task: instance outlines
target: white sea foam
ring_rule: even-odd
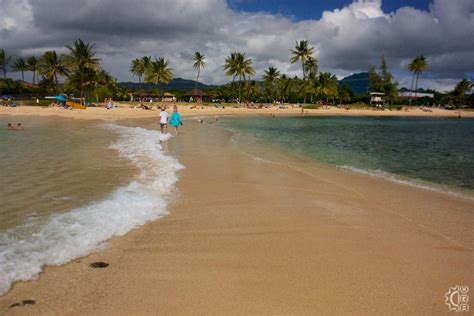
[[[450,195],[470,200],[474,200],[474,197],[470,196],[459,191],[454,191],[450,189],[440,186],[442,185],[436,186],[436,184],[430,184],[419,180],[403,178],[403,177],[380,170],[366,170],[350,166],[343,165],[338,168],[352,171],[353,172],[360,173],[371,176],[382,178],[396,183],[410,186],[422,189]]]
[[[167,200],[177,180],[176,172],[183,167],[175,158],[165,154],[159,142],[169,139],[171,135],[141,128],[132,128],[109,124],[104,127],[119,133],[119,140],[110,146],[117,150],[121,156],[128,158],[139,170],[139,176],[128,185],[120,188],[103,200],[59,214],[52,215],[48,218],[35,218],[27,223],[0,234],[0,294],[7,292],[14,281],[21,280],[28,280],[36,278],[44,265],[60,265],[104,247],[104,242],[114,236],[124,235],[131,230],[149,221],[156,220],[167,213]]]

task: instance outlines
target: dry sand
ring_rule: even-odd
[[[214,124],[189,123],[184,126],[182,134],[169,142],[169,151],[187,167],[180,173],[175,198],[170,207],[170,215],[110,241],[110,248],[59,267],[47,267],[37,281],[16,283],[11,291],[0,299],[0,314],[173,314],[360,314],[448,314],[443,296],[449,287],[459,284],[473,286],[474,264],[474,201],[398,184],[294,157],[285,157],[273,162],[259,161],[241,153],[227,133]],[[93,269],[87,266],[93,261],[104,261],[110,264],[107,269]],[[7,306],[25,299],[33,299],[37,304],[11,308]]]
[[[119,105],[120,107],[109,110],[102,107],[94,108],[68,110],[56,107],[52,108],[33,106],[22,106],[14,108],[8,107],[0,107],[0,115],[20,116],[25,115],[55,115],[63,117],[85,119],[119,120],[124,119],[137,118],[158,117],[159,111],[154,103],[152,110],[136,109],[127,105]],[[467,117],[474,118],[474,111],[462,111],[460,110],[452,111],[441,109],[431,109],[431,112],[425,111],[418,108],[414,108],[407,111],[402,110],[396,111],[385,110],[353,109],[347,110],[336,107],[331,107],[328,109],[304,109],[304,115],[331,116],[412,116],[439,117]],[[236,108],[228,106],[225,108],[205,107],[192,109],[189,104],[179,104],[179,110],[181,114],[185,116],[192,115],[296,115],[302,115],[301,109],[289,106],[287,109],[281,109],[274,107],[260,109]],[[167,103],[169,112],[173,104]]]

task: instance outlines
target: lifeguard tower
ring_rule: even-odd
[[[382,97],[386,94],[379,92],[371,92],[370,95],[370,102],[371,106],[373,104],[378,108],[382,108],[382,106],[385,101]]]

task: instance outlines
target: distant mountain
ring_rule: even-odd
[[[339,85],[344,85],[350,88],[354,94],[368,93],[369,89],[369,76],[367,72],[361,72],[363,73],[359,73],[353,74],[338,81]]]
[[[163,91],[181,91],[185,92],[191,90],[195,87],[195,80],[190,80],[179,78],[173,78],[168,85],[160,84],[156,85],[152,83],[144,83],[140,84],[135,82],[120,82],[117,84],[121,87],[138,90],[142,89],[145,90],[159,89]],[[201,83],[198,83],[196,88],[203,90],[212,86]]]

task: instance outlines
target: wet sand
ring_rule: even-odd
[[[175,196],[170,208],[170,215],[110,241],[108,249],[59,267],[47,267],[37,281],[16,283],[8,294],[0,298],[0,313],[13,314],[210,314],[290,313],[308,314],[446,314],[448,309],[444,302],[444,295],[448,288],[458,284],[473,287],[474,264],[474,201],[402,185],[294,157],[274,162],[258,161],[240,152],[227,133],[214,124],[190,124],[184,126],[182,134],[169,142],[168,149],[186,167],[180,174]],[[103,261],[111,264],[105,269],[90,269],[89,263]],[[27,299],[35,300],[36,304],[9,308],[12,304]]]
[[[168,111],[171,111],[172,103],[154,103],[151,110],[146,110],[135,108],[125,104],[111,110],[108,110],[102,107],[93,108],[68,110],[56,107],[52,108],[45,108],[37,106],[22,106],[14,108],[4,107],[0,107],[0,115],[18,116],[31,115],[48,116],[52,115],[80,119],[120,120],[138,118],[158,117],[160,111],[155,107],[164,105],[168,106]],[[474,118],[474,111],[432,109],[429,111],[424,111],[419,108],[414,108],[407,110],[395,110],[355,109],[346,110],[341,108],[331,107],[328,109],[305,109],[303,114],[317,116],[404,116],[427,117],[453,117]],[[302,115],[301,108],[296,108],[289,106],[285,109],[280,109],[275,106],[269,108],[257,109],[252,109],[243,107],[237,108],[229,106],[223,109],[210,106],[206,106],[201,108],[193,108],[188,104],[182,103],[178,105],[180,113],[184,116],[221,115]]]

